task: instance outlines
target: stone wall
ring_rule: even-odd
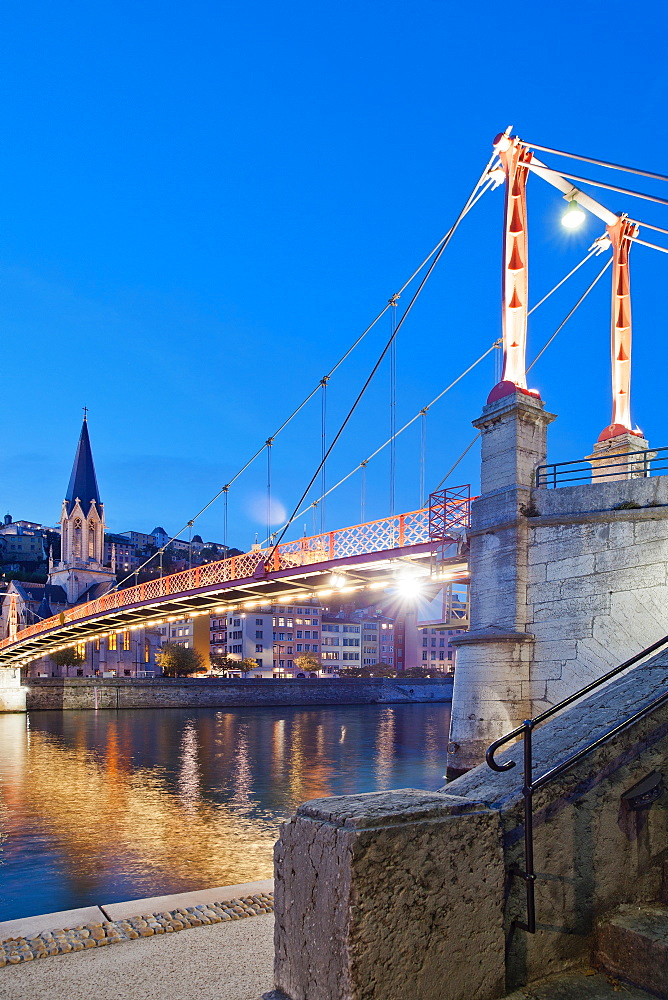
[[[541,515],[526,518],[530,539],[527,573],[527,630],[534,635],[531,672],[533,707],[539,711],[558,701],[596,677],[668,634],[668,477],[663,477],[569,487],[555,490],[532,490],[532,502]],[[618,509],[624,503],[639,505],[634,509]]]
[[[448,773],[452,777],[483,760],[485,747],[528,717],[533,717],[668,633],[668,476],[644,479],[590,484],[553,489],[516,486],[493,492],[473,502],[470,537],[471,595],[471,627],[468,633],[453,640],[458,648]]]
[[[324,799],[304,804],[282,830],[276,853],[276,986],[296,1000],[401,1000],[495,1000],[509,990],[548,974],[589,963],[594,919],[621,903],[641,903],[659,897],[662,867],[668,856],[668,791],[650,807],[634,812],[620,797],[656,768],[668,779],[668,702],[593,753],[536,794],[534,803],[537,933],[530,936],[516,924],[526,919],[524,882],[509,875],[512,865],[523,866],[522,746],[517,744],[499,758],[515,760],[517,767],[499,774],[483,764],[434,793],[408,790]],[[534,735],[534,777],[579,749],[667,691],[668,653],[628,672],[540,727]]]
[[[21,684],[21,671],[17,668],[0,668],[0,712],[26,712],[26,689]]]
[[[452,695],[452,679],[352,679],[226,680],[157,678],[144,680],[120,678],[41,678],[26,680],[28,710],[165,708],[170,707],[251,707],[261,705],[307,705],[436,702],[450,702]]]

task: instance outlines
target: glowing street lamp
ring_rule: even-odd
[[[397,580],[396,588],[398,593],[405,599],[414,599],[423,595],[423,581],[420,577],[414,576],[404,576]]]
[[[573,230],[579,228],[585,220],[586,216],[583,210],[575,199],[570,198],[567,208],[561,220],[562,224],[565,228]]]

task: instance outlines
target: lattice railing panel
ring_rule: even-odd
[[[262,564],[267,564],[267,570],[288,569],[422,543],[430,539],[430,509],[427,508],[281,544],[275,553],[271,549],[256,550],[216,562],[210,563],[129,588],[112,592],[96,600],[70,609],[62,616],[56,616],[23,629],[15,639],[0,639],[0,649],[58,627],[63,619],[66,623],[103,614],[117,609],[232,581],[252,578]],[[468,497],[453,497],[439,527],[445,527],[449,516],[454,521],[468,517]]]

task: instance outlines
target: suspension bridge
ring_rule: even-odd
[[[470,523],[470,488],[442,488],[477,438],[453,464],[426,503],[422,460],[419,509],[405,513],[393,513],[397,439],[410,427],[421,420],[465,376],[496,349],[503,348],[502,375],[488,397],[488,405],[515,393],[538,395],[527,387],[526,375],[609,268],[612,276],[611,355],[612,408],[610,421],[598,438],[607,460],[591,461],[592,473],[606,478],[637,475],[638,460],[628,461],[628,454],[648,445],[631,422],[631,304],[629,252],[635,242],[665,254],[668,248],[639,237],[643,227],[668,236],[668,230],[609,210],[583,188],[596,187],[623,196],[668,205],[667,199],[558,170],[538,159],[537,152],[579,160],[607,170],[632,173],[655,180],[668,180],[662,175],[526,142],[506,131],[494,139],[493,152],[452,226],[346,352],[239,470],[177,533],[134,573],[156,564],[169,544],[185,532],[217,500],[223,499],[226,539],[229,489],[264,454],[267,466],[267,538],[246,553],[131,586],[131,576],[102,596],[20,629],[15,610],[10,608],[8,634],[0,640],[0,666],[16,667],[61,648],[114,631],[158,625],[168,620],[308,599],[325,599],[333,594],[387,588],[402,580],[424,579],[440,585],[469,582],[465,533]],[[505,186],[502,264],[502,336],[398,430],[396,426],[396,344],[398,335],[465,217],[488,191]],[[568,203],[563,223],[573,229],[588,211],[605,224],[604,232],[591,246],[582,260],[530,309],[528,299],[527,180],[533,174],[557,189]],[[277,532],[271,526],[271,459],[275,440],[318,392],[322,401],[322,446],[320,460],[288,518]],[[320,512],[322,528],[325,499],[357,473],[362,473],[362,498],[368,462],[388,448],[391,474],[390,511],[387,517],[291,540],[286,537],[307,511]],[[387,440],[329,489],[326,480],[327,462],[388,356],[390,364],[390,433]],[[328,441],[326,430],[326,395],[333,375],[389,310],[392,332],[341,423]],[[605,263],[528,367],[526,360],[527,320],[531,314],[593,257],[605,256]],[[414,291],[398,319],[399,299],[410,288]],[[651,458],[644,457],[643,475],[651,474]]]

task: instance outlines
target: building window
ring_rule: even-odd
[[[263,645],[261,644],[256,644],[255,649],[256,654],[258,652],[262,653],[263,651]]]
[[[117,648],[117,633],[111,633],[108,638],[108,649],[111,651],[115,651]]]
[[[130,634],[128,630],[123,633],[123,650],[130,650]]]
[[[264,619],[262,618],[256,618],[255,620],[255,624],[258,625],[262,626],[264,622]]]
[[[296,651],[297,653],[302,652],[302,650],[303,648],[301,643],[297,643],[296,646]]]
[[[84,657],[86,656],[86,642],[78,642],[75,647],[75,649],[78,655]]]
[[[255,638],[258,639],[262,639],[263,637],[263,631],[261,630],[256,630],[255,634]]]
[[[148,640],[145,640],[144,645],[144,662],[149,664],[150,660],[150,644]]]

